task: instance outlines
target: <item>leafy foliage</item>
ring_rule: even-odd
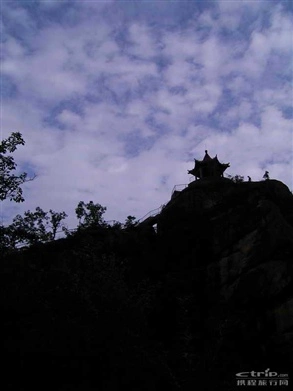
[[[2,251],[16,248],[20,245],[31,245],[39,242],[44,243],[55,239],[58,228],[62,227],[62,222],[67,216],[65,212],[56,212],[52,210],[48,212],[43,211],[40,207],[37,207],[33,213],[29,210],[24,213],[24,216],[18,215],[13,219],[13,223],[7,227],[1,227],[1,233],[0,246]]]
[[[6,277],[4,289],[5,295],[1,297],[5,315],[5,351],[14,354],[14,363],[17,363],[18,352],[26,358],[23,372],[32,365],[37,372],[45,373],[44,362],[32,362],[32,353],[54,355],[54,362],[46,365],[54,374],[59,373],[58,380],[59,389],[72,389],[89,390],[93,389],[114,390],[126,387],[130,389],[159,389],[178,390],[167,362],[156,341],[149,343],[147,330],[148,317],[152,309],[158,287],[156,282],[145,281],[129,283],[129,272],[133,278],[128,257],[133,257],[133,263],[138,260],[129,245],[130,243],[142,252],[142,241],[135,231],[115,230],[108,226],[100,227],[95,230],[79,229],[75,236],[29,248],[25,251],[6,257],[4,261]],[[17,351],[16,355],[15,333],[20,329],[24,337],[17,341]],[[49,377],[48,381],[56,382],[56,375]],[[18,387],[18,379],[14,379],[10,382]],[[59,362],[57,357],[64,357]],[[80,368],[87,368],[85,372]],[[142,380],[146,386],[141,385]]]
[[[125,221],[124,225],[124,229],[125,227],[126,229],[135,227],[138,223],[138,220],[137,222],[136,217],[129,215]]]
[[[98,203],[94,204],[91,200],[88,204],[84,203],[84,201],[80,201],[78,204],[77,208],[75,209],[76,215],[79,220],[79,223],[78,228],[82,228],[81,229],[90,227],[101,226],[105,225],[105,222],[102,216],[108,208],[104,207]]]
[[[23,173],[19,175],[12,174],[16,169],[17,165],[11,155],[7,155],[7,153],[12,153],[16,150],[18,145],[24,145],[25,143],[20,132],[13,132],[8,138],[1,141],[0,146],[0,200],[4,200],[8,197],[12,201],[19,202],[23,202],[24,200],[22,193],[21,185],[26,182],[35,179],[33,178],[27,179],[27,173]]]
[[[231,176],[233,175],[231,175],[227,175],[229,176],[227,177],[235,183],[239,183],[244,181],[244,176],[238,175]]]

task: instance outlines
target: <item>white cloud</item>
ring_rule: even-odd
[[[292,29],[292,25],[293,25],[291,16],[284,13],[280,7],[278,11],[272,14],[272,20],[269,32],[269,38],[273,49],[292,55],[293,43]]]
[[[134,23],[129,28],[129,37],[131,44],[127,50],[127,52],[133,55],[143,58],[150,58],[156,54],[157,54],[155,38],[152,35],[152,31],[146,25]]]
[[[289,83],[285,83],[276,89],[268,88],[264,87],[262,90],[255,91],[254,95],[257,101],[258,105],[260,109],[273,105],[278,108],[288,107],[292,107],[293,95],[293,91],[292,87]]]
[[[240,104],[229,109],[225,116],[226,118],[227,119],[244,121],[249,119],[251,117],[253,109],[252,110],[252,105],[249,101],[245,100],[243,100]]]
[[[290,153],[292,145],[292,121],[282,114],[292,102],[292,89],[285,64],[289,62],[291,41],[288,35],[293,23],[280,7],[271,7],[268,22],[261,30],[260,25],[264,5],[253,5],[251,11],[247,2],[220,2],[219,7],[193,13],[189,21],[171,26],[152,24],[142,19],[125,22],[122,16],[118,27],[111,24],[98,6],[83,4],[82,9],[94,15],[86,21],[82,16],[73,28],[56,21],[48,22],[33,36],[29,34],[21,40],[8,30],[3,49],[4,58],[2,72],[8,75],[17,88],[17,92],[2,102],[2,123],[3,137],[7,137],[11,131],[21,131],[27,144],[18,149],[15,156],[21,168],[35,170],[39,177],[25,186],[25,204],[6,206],[11,218],[16,211],[32,209],[39,205],[46,209],[65,210],[69,215],[69,226],[76,225],[73,212],[79,200],[98,202],[108,207],[106,218],[124,220],[129,213],[139,217],[168,201],[173,186],[178,183],[188,183],[187,170],[193,167],[193,157],[202,158],[206,148],[213,155],[218,154],[220,161],[231,163],[230,173],[249,175],[255,180],[261,179],[265,166],[272,177],[281,179],[292,188]],[[15,14],[20,25],[27,23],[34,26],[27,11],[9,11],[9,19]],[[246,31],[236,32],[236,28],[243,28],[243,13],[248,18],[252,13],[255,24]],[[231,35],[227,37],[221,33],[226,22]],[[274,60],[276,55],[283,60],[280,64]]]
[[[72,127],[77,128],[75,127],[80,127],[81,123],[81,117],[77,114],[69,110],[63,110],[58,116],[58,120],[68,127]]]
[[[201,62],[203,65],[205,70],[205,74],[208,80],[212,80],[218,76],[218,74],[222,72],[222,69],[224,69],[226,60],[229,59],[229,53],[226,48],[224,44],[219,41],[216,37],[212,36],[204,42],[201,46],[201,51],[200,49],[201,57]]]

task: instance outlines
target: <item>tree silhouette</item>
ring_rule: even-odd
[[[233,175],[228,175],[228,178],[235,183],[239,183],[244,181],[244,176],[239,175],[231,176]]]
[[[136,217],[129,215],[125,221],[124,226],[124,228],[131,228],[136,226],[138,222],[136,219]]]
[[[18,215],[13,219],[13,223],[6,227],[1,227],[0,247],[3,251],[8,250],[12,250],[16,248],[20,245],[30,245],[41,242],[44,243],[55,239],[58,228],[62,226],[62,222],[67,216],[65,212],[56,212],[52,210],[48,212],[44,211],[38,206],[34,212],[29,211],[24,212],[24,216]]]
[[[80,201],[78,204],[77,208],[75,209],[76,215],[79,220],[79,223],[78,228],[85,228],[97,226],[102,226],[106,223],[105,222],[102,216],[105,212],[108,209],[99,204],[100,203],[95,204],[91,201],[85,205],[84,201]]]
[[[0,146],[0,200],[4,200],[8,197],[12,201],[19,202],[23,202],[24,200],[22,193],[21,185],[26,182],[33,180],[36,177],[31,178],[27,178],[27,173],[23,173],[19,175],[12,174],[16,169],[17,165],[11,155],[7,155],[7,153],[12,153],[16,150],[18,145],[24,145],[25,143],[20,132],[13,132],[8,138],[1,141]]]

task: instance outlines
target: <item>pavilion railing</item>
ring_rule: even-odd
[[[141,223],[147,219],[147,218],[156,216],[157,215],[160,213],[161,213],[162,210],[165,205],[162,205],[158,208],[154,209],[149,212],[144,216],[138,220],[138,223]]]
[[[173,193],[176,191],[181,191],[185,189],[187,186],[188,188],[188,184],[179,184],[174,186],[172,191],[171,196],[172,198]]]
[[[139,218],[138,223],[140,223],[147,219],[149,217],[153,217],[159,214],[165,206],[166,205],[161,205],[160,207],[150,211],[144,216],[140,219]],[[188,184],[177,184],[179,185],[175,185],[172,190],[171,197],[175,191],[181,191],[188,187]]]

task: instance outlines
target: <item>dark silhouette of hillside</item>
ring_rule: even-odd
[[[157,234],[151,225],[143,224],[125,229],[109,226],[84,229],[67,238],[39,245],[7,255],[2,261],[2,315],[4,330],[2,334],[5,352],[5,389],[104,390],[224,390],[237,390],[235,373],[247,371],[263,371],[268,368],[279,373],[289,373],[293,365],[293,273],[292,269],[293,241],[293,195],[283,183],[274,180],[235,183],[225,178],[194,182],[173,197],[156,219]]]

